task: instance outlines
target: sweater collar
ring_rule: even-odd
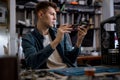
[[[42,39],[44,39],[44,37],[35,26],[33,33],[33,35],[34,33],[37,38],[38,36]],[[49,28],[49,33],[53,41],[55,38],[55,31],[54,33],[55,29],[56,28]]]

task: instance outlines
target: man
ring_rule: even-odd
[[[86,28],[78,28],[78,32],[77,36],[78,36],[76,44],[73,48],[72,45],[70,42],[69,34],[72,30],[74,28],[70,27],[72,26],[67,24],[63,25],[60,25],[59,28],[55,28],[54,25],[56,21],[56,11],[57,7],[55,3],[44,1],[42,1],[38,3],[36,7],[37,19],[37,25],[33,31],[27,34],[23,37],[22,42],[23,51],[25,55],[25,58],[27,66],[33,69],[41,69],[50,68],[48,69],[55,68],[63,68],[76,66],[76,61],[78,54],[79,56],[79,51],[80,45],[83,39],[86,34],[88,29]]]

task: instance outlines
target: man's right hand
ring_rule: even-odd
[[[54,41],[52,43],[51,41],[51,46],[54,50],[59,43],[60,43],[63,38],[65,33],[70,33],[71,32],[73,28],[72,29],[71,25],[62,25],[58,28],[56,37]]]

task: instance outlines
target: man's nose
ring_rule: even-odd
[[[53,19],[56,20],[56,16],[55,15]]]

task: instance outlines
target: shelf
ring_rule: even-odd
[[[34,26],[28,26],[21,24],[16,24],[16,28],[19,29],[18,32],[19,35],[23,35],[24,34],[24,30],[27,29],[28,29],[29,32],[30,29],[34,29]]]
[[[66,23],[71,24],[76,24],[80,23],[80,22],[85,20],[85,19],[89,21],[90,24],[91,22],[90,31],[89,29],[88,33],[83,41],[84,42],[82,43],[86,45],[82,45],[83,46],[88,46],[92,47],[93,45],[93,35],[94,37],[93,33],[95,30],[97,36],[99,33],[100,28],[99,27],[99,23],[100,19],[99,19],[102,13],[101,10],[102,6],[95,6],[91,5],[91,6],[86,5],[82,5],[78,4],[76,5],[70,4],[64,3],[66,4],[59,5],[58,8],[59,10],[57,12],[57,20],[56,27],[59,27],[59,25],[66,24]],[[35,18],[34,14],[35,16],[34,11],[35,7],[33,4],[32,6],[27,4],[26,2],[23,6],[23,4],[17,4],[16,9],[19,13],[20,11],[20,14],[24,14],[25,17],[22,18],[24,18],[23,22],[24,21],[27,19],[31,19],[33,23],[34,26],[35,24],[34,20],[36,20],[36,16]],[[23,29],[31,29],[35,27],[33,26],[27,26],[19,24],[16,25],[17,29],[21,30],[21,33]],[[74,31],[71,33],[74,33],[69,35],[74,38],[72,39],[74,39],[75,35],[75,33],[78,31]],[[99,35],[96,39],[96,43],[98,43],[95,45],[99,45],[99,37],[98,39]],[[98,28],[95,28],[95,26],[98,26]],[[75,40],[73,40],[73,45],[75,41]],[[17,20],[22,20],[21,18]],[[98,47],[100,46],[95,46]],[[87,43],[87,45],[86,44]]]
[[[120,5],[114,5],[114,7],[115,9],[120,10]]]
[[[34,26],[28,26],[21,24],[16,24],[16,28],[34,28]]]
[[[89,28],[95,30],[100,30],[100,28]]]
[[[34,10],[37,3],[35,2],[30,1],[28,2],[23,2],[19,3],[21,2],[17,3],[16,8],[17,9],[22,10],[26,10],[30,9]]]
[[[77,12],[88,13],[94,13],[95,9],[95,7],[94,6],[80,5],[64,4],[66,5],[64,5],[65,7],[61,10],[57,12],[62,13],[67,13],[65,12],[73,13]],[[16,8],[18,9],[16,10],[21,9],[19,10],[24,9],[22,10],[30,9],[34,10],[35,8],[36,3],[32,2],[27,2],[29,3],[23,4],[25,5],[17,4]],[[59,5],[58,7],[60,7]]]
[[[64,6],[66,7],[62,8],[64,9],[60,11],[74,12],[83,12],[92,13],[96,10],[94,10],[94,6],[81,5],[77,5],[65,4]]]

